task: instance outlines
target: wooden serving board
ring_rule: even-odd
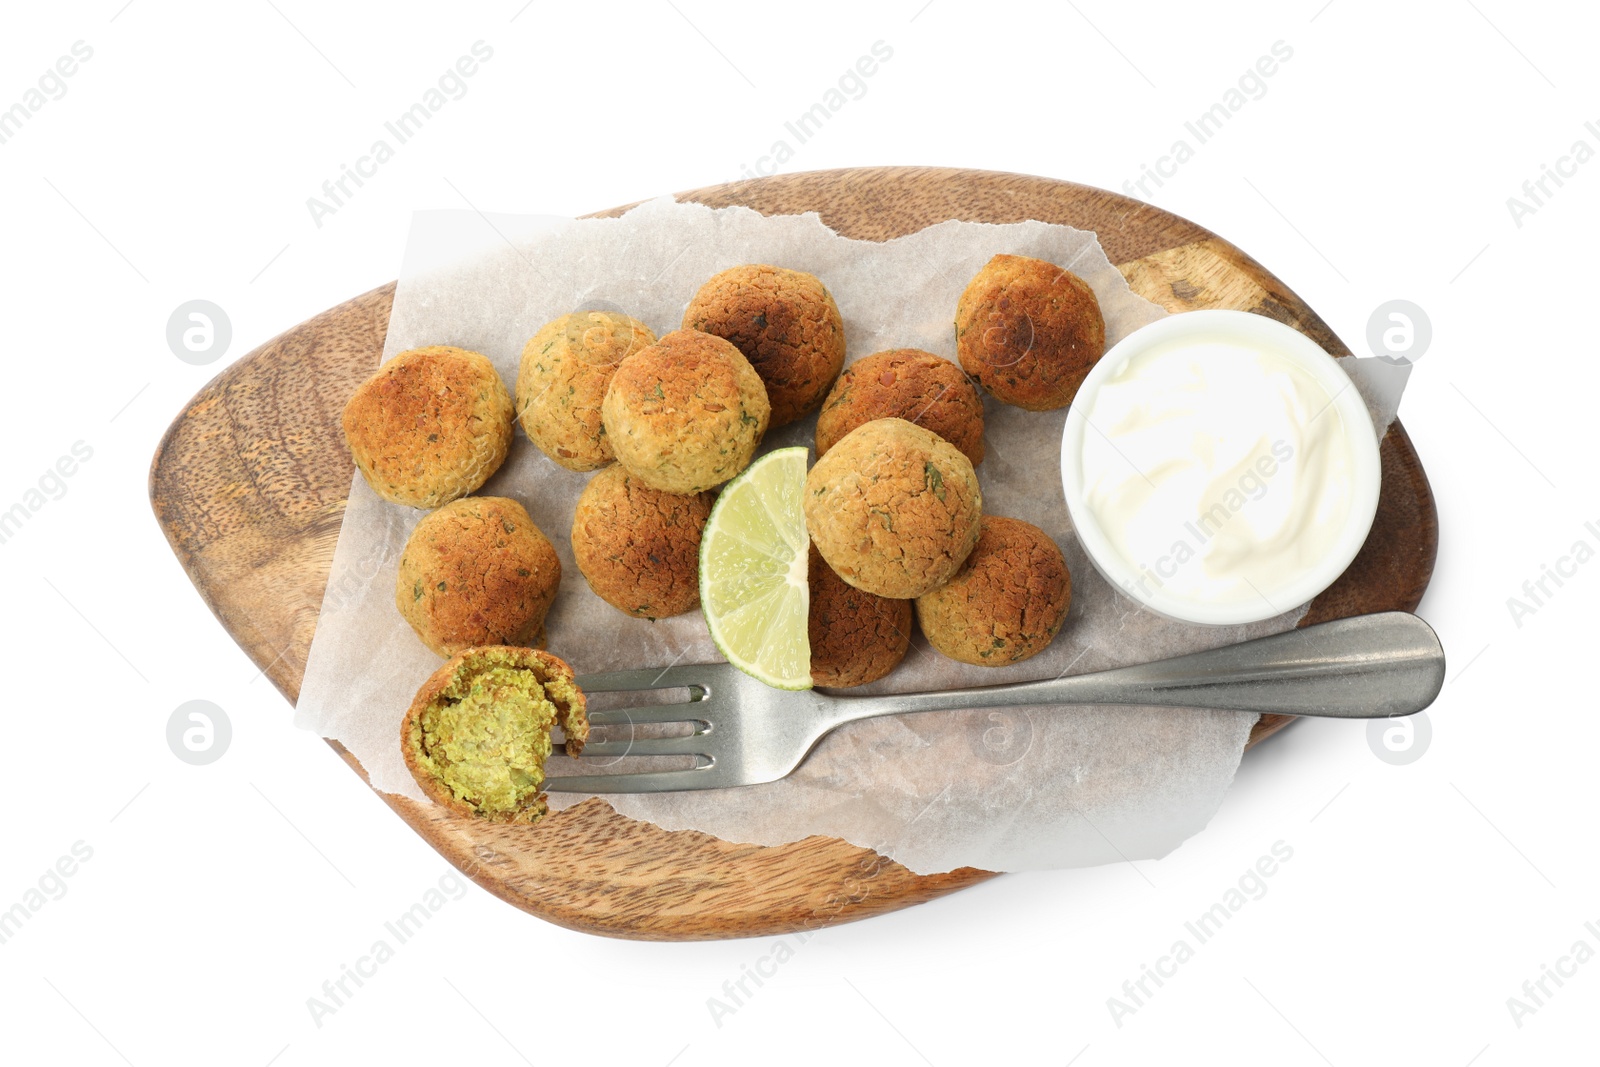
[[[153,509],[179,560],[221,623],[292,704],[297,697],[354,471],[339,428],[345,400],[379,364],[395,286],[391,284],[350,300],[272,339],[223,371],[181,411],[160,442],[149,477]],[[976,868],[923,877],[869,850],[820,836],[776,848],[734,844],[697,832],[671,832],[620,816],[594,798],[525,828],[497,826],[388,794],[379,795],[443,856],[489,891],[526,911],[570,928],[620,937],[671,940],[767,935],[837,924],[916,904],[994,876]],[[1226,307],[1260,313],[1295,326],[1336,356],[1349,351],[1322,320],[1280,281],[1236,247],[1193,223],[1116,193],[1039,177],[949,169],[894,167],[783,175],[703,189],[678,196],[712,206],[744,205],[769,215],[817,211],[825,223],[848,237],[882,241],[949,219],[1002,223],[1034,219],[1092,230],[1135,291],[1172,311]],[[1362,551],[1339,581],[1314,602],[1303,624],[1369,612],[1416,607],[1431,576],[1437,545],[1437,516],[1426,476],[1405,432],[1396,421],[1381,446],[1383,487],[1375,525]],[[1252,746],[1291,720],[1265,715],[1251,735]],[[358,775],[363,770],[347,750],[330,741]]]

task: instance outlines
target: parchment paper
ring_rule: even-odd
[[[623,815],[742,842],[774,845],[821,833],[872,848],[922,874],[972,866],[1001,872],[1161,857],[1209,822],[1237,768],[1254,714],[1153,709],[1081,708],[923,713],[852,724],[830,735],[795,774],[780,782],[740,789],[606,798]],[[523,345],[547,320],[586,308],[624,309],[662,334],[679,326],[685,305],[709,275],[737,264],[767,262],[815,273],[831,288],[846,324],[848,361],[891,347],[916,347],[955,359],[952,319],[958,295],[975,272],[999,251],[1034,256],[1071,268],[1094,287],[1107,321],[1108,346],[1166,312],[1132,293],[1090,232],[1036,222],[1002,225],[950,221],[884,244],[843,239],[812,214],[766,218],[744,208],[713,209],[663,198],[614,219],[582,220],[451,212],[416,215],[388,330],[385,359],[412,347],[446,343],[485,353],[513,386]],[[903,664],[888,678],[861,691],[907,691],[1031,680],[1178,655],[1291,628],[1305,612],[1302,604],[1262,624],[1200,628],[1157,617],[1109,587],[1086,558],[1071,529],[1059,478],[1059,448],[1065,412],[1030,413],[985,399],[987,457],[978,469],[986,512],[1028,520],[1050,533],[1065,555],[1074,582],[1070,616],[1051,648],[1029,661],[996,670],[959,664],[934,653],[918,633]],[[361,761],[376,788],[423,800],[401,759],[397,727],[418,686],[440,664],[400,617],[392,600],[398,557],[421,512],[385,503],[355,476],[297,710],[296,723],[342,742]],[[548,619],[549,647],[579,673],[719,660],[698,612],[654,623],[624,616],[591,593],[572,559],[569,536],[575,502],[588,477],[551,464],[519,431],[505,465],[479,492],[522,500],[561,558],[564,578]],[[762,449],[813,443],[813,416],[768,434]],[[1362,386],[1383,433],[1399,401]],[[550,793],[554,809],[583,798]]]

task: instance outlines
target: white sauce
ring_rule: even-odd
[[[1220,335],[1173,339],[1135,354],[1103,381],[1084,414],[1082,469],[1084,499],[1112,546],[1139,577],[1133,584],[1192,602],[1221,605],[1265,601],[1278,612],[1297,606],[1274,596],[1332,553],[1349,519],[1355,496],[1356,455],[1350,430],[1326,387],[1289,357],[1268,345]]]

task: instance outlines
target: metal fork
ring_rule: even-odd
[[[1135,666],[1040,681],[959,690],[875,696],[774,689],[725,663],[615,672],[579,677],[578,684],[588,693],[688,688],[691,696],[685,702],[590,712],[590,724],[595,727],[688,722],[695,730],[686,736],[590,741],[582,757],[694,756],[695,768],[547,777],[544,788],[558,792],[635,793],[721,788],[771,782],[792,773],[821,738],[843,724],[877,716],[923,711],[1040,705],[1142,705],[1349,718],[1378,718],[1413,714],[1432,703],[1444,682],[1444,652],[1432,628],[1412,614],[1391,612],[1342,619],[1216,649]]]

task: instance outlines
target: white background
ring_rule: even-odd
[[[1518,1026],[1506,1002],[1583,940],[1600,952],[1600,867],[1594,848],[1596,728],[1592,673],[1600,563],[1586,564],[1519,626],[1506,602],[1600,523],[1592,446],[1597,375],[1591,309],[1600,161],[1587,164],[1519,227],[1505,201],[1582,138],[1599,149],[1594,15],[1576,6],[1485,0],[1016,5],[924,1],[842,7],[711,2],[354,5],[101,0],[11,7],[0,42],[0,107],[8,107],[80,39],[94,55],[0,152],[7,405],[0,511],[81,439],[94,455],[0,552],[6,592],[5,828],[0,910],[18,901],[78,841],[92,856],[0,951],[0,1022],[9,1062],[169,1064],[463,1061],[658,1064],[857,1062],[1425,1064],[1592,1062],[1600,961],[1586,963]],[[735,178],[880,39],[894,55],[784,170],[897,163],[1019,171],[1121,189],[1280,39],[1294,56],[1151,200],[1222,233],[1276,272],[1359,350],[1371,310],[1397,296],[1426,308],[1435,332],[1401,409],[1439,497],[1439,566],[1421,612],[1440,631],[1452,663],[1426,752],[1404,767],[1379,760],[1361,723],[1304,721],[1249,756],[1213,825],[1163,861],[1001,878],[924,906],[816,934],[720,1027],[706,1005],[776,940],[662,946],[607,940],[546,926],[471,886],[319,1028],[306,1004],[449,869],[316,738],[290,727],[291,712],[195,595],[150,515],[144,478],[158,436],[190,396],[229,362],[281,330],[396,275],[410,211],[424,207],[574,214]],[[431,123],[319,229],[305,203],[480,38],[495,55]],[[1279,840],[1294,854],[1215,938],[1119,1026],[1106,1005]],[[166,719],[188,699],[216,701],[233,722],[232,747],[212,766],[187,766],[166,748]],[[191,367],[166,347],[167,316],[194,297],[226,308],[235,338],[222,362]]]

